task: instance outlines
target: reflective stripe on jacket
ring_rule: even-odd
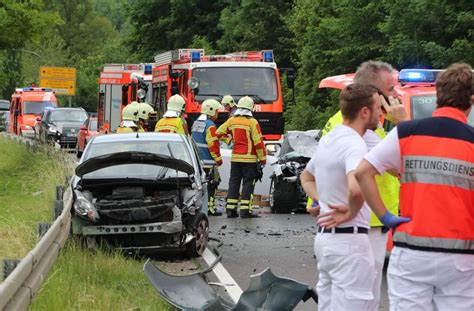
[[[227,135],[231,135],[234,142],[231,161],[234,162],[238,162],[255,163],[257,160],[263,164],[266,164],[266,152],[259,124],[257,120],[252,117],[239,115],[230,118],[218,128],[217,133],[219,138],[223,137],[224,139]]]
[[[161,132],[176,133],[180,134],[187,135],[189,134],[187,124],[185,120],[181,117],[165,117],[160,119],[157,123],[155,127],[155,132]]]
[[[392,214],[397,215],[399,214],[399,194],[400,184],[398,179],[387,172],[383,173],[385,174],[375,176],[376,182],[380,195],[383,202],[386,207]],[[322,131],[323,136],[330,132],[335,126],[343,123],[343,119],[341,111],[338,112],[330,118],[324,127]],[[371,210],[371,214],[370,227],[379,227],[383,225],[375,214]],[[386,134],[383,128],[378,127],[375,131],[381,139],[385,138]]]
[[[428,118],[401,123],[397,127],[402,163],[402,172],[400,202],[401,216],[412,218],[410,222],[399,225],[394,236],[394,245],[422,250],[474,254],[474,129],[466,124],[466,117],[460,110],[449,107],[443,107],[435,111],[432,118]]]
[[[216,127],[214,122],[201,115],[201,117],[194,122],[192,128],[192,137],[198,147],[199,152],[202,160],[205,166],[212,166],[217,164],[218,166],[222,164],[222,160],[220,152],[220,146],[218,138],[216,132]]]

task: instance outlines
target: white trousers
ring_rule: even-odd
[[[316,288],[319,297],[318,308],[319,311],[341,311],[339,310],[367,311],[373,299],[372,289],[375,276],[373,255],[367,234],[350,234],[318,233],[315,238],[314,246],[318,264],[319,278]]]
[[[391,256],[388,271],[388,278],[390,307],[391,311],[409,310],[414,311],[454,311],[474,311],[474,255],[468,254],[457,254],[437,252],[419,251],[406,248],[394,247]]]
[[[369,230],[368,236],[371,246],[373,253],[375,264],[375,278],[372,291],[374,296],[374,299],[370,306],[368,310],[373,311],[378,310],[379,306],[381,289],[381,285],[383,276],[383,268],[386,255],[386,246],[388,238],[388,233],[382,233],[381,227],[376,227]]]

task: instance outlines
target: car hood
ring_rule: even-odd
[[[289,131],[285,134],[280,153],[280,158],[288,158],[301,157],[301,156],[309,158],[313,156],[318,144],[319,134],[319,130],[309,130],[307,131]]]
[[[88,159],[76,167],[75,171],[77,176],[80,177],[91,172],[107,167],[125,164],[145,164],[161,166],[184,172],[190,175],[194,173],[194,167],[185,161],[173,158],[167,156],[144,152],[135,152],[123,152],[105,155]]]

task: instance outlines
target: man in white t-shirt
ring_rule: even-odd
[[[317,288],[319,299],[318,310],[367,310],[374,297],[372,292],[372,288],[375,276],[374,260],[369,240],[367,235],[369,227],[370,213],[369,207],[365,203],[359,187],[354,177],[354,171],[363,157],[367,152],[367,146],[362,137],[366,130],[377,126],[381,113],[381,104],[377,89],[373,86],[354,83],[343,89],[340,95],[340,108],[344,120],[342,125],[335,126],[331,132],[320,140],[317,150],[307,166],[301,177],[302,186],[310,198],[318,199],[322,214],[331,211],[330,206],[350,206],[347,211],[334,214],[330,219],[322,221],[315,239],[314,248],[318,263],[319,277]]]

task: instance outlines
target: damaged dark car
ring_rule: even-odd
[[[74,234],[80,236],[88,248],[104,247],[111,249],[119,249],[126,253],[140,254],[173,251],[185,252],[190,257],[200,257],[207,245],[209,226],[207,215],[207,197],[204,174],[195,147],[190,139],[178,134],[160,133],[131,133],[95,136],[88,144],[76,170],[76,175],[73,182],[74,198],[72,227]]]
[[[272,164],[273,172],[270,177],[271,178],[270,193],[270,205],[272,212],[277,213],[304,212],[306,209],[307,197],[301,185],[300,176],[304,169],[316,150],[319,138],[319,130],[310,130],[308,131],[289,131],[285,133],[283,142],[279,153],[277,162]]]

